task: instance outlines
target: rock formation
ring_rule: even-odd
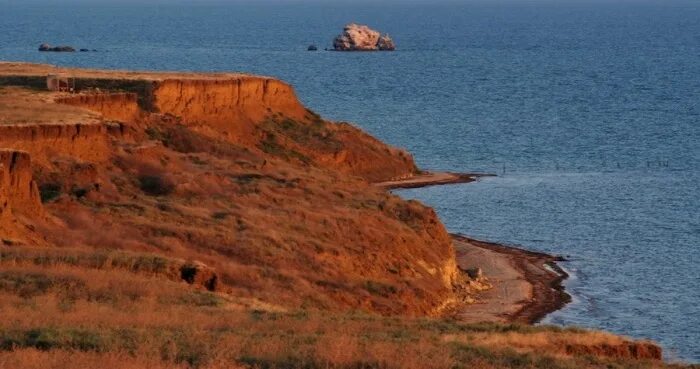
[[[24,213],[30,215],[41,214],[42,208],[37,185],[33,178],[31,162],[29,154],[25,152],[9,149],[0,149],[0,200],[3,211],[10,211]]]
[[[40,45],[38,50],[44,52],[73,52],[77,51],[73,47],[69,46],[52,46],[49,44],[45,43]]]
[[[17,238],[23,241],[33,238],[27,234],[27,220],[39,218],[44,214],[37,185],[33,178],[30,158],[28,153],[16,150],[0,148],[0,240],[3,244],[14,243]]]
[[[10,148],[25,151],[32,155],[35,162],[46,163],[57,156],[69,156],[82,160],[100,162],[105,160],[109,155],[110,148],[108,142],[109,126],[100,124],[91,124],[72,123],[68,124],[5,125],[0,125],[0,148]]]
[[[388,34],[386,35],[381,35],[378,41],[377,46],[379,50],[388,51],[394,51],[396,48],[394,41],[390,38]]]
[[[387,34],[383,35],[379,32],[364,25],[360,25],[352,23],[345,26],[343,33],[336,37],[333,42],[334,50],[339,51],[392,51],[396,49],[394,42]]]

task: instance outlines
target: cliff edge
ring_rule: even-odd
[[[413,176],[417,169],[409,153],[384,144],[351,125],[328,122],[302,105],[290,85],[272,78],[237,74],[206,75],[198,74],[96,71],[0,63],[0,100],[15,110],[0,112],[0,147],[26,151],[35,162],[31,170],[49,216],[35,229],[33,237],[45,239],[48,244],[65,247],[108,248],[164,253],[185,259],[197,259],[217,270],[219,289],[233,296],[259,298],[285,308],[358,309],[386,314],[439,315],[446,305],[460,303],[454,289],[466,279],[457,268],[451,240],[433,210],[413,201],[405,201],[372,186],[372,182]],[[44,71],[71,77],[76,88],[76,92],[47,91]]]

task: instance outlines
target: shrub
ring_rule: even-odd
[[[16,294],[23,298],[29,298],[45,294],[52,290],[57,291],[66,296],[72,298],[84,292],[86,287],[85,282],[77,277],[69,276],[53,276],[42,273],[19,272],[13,271],[5,271],[0,273],[0,290],[11,292]]]
[[[57,198],[61,195],[62,187],[59,183],[46,183],[39,186],[39,190],[42,203],[49,202]]]
[[[225,301],[222,298],[211,292],[199,291],[191,291],[182,293],[163,295],[157,298],[158,303],[162,305],[179,305],[195,307],[219,307],[223,305]]]
[[[229,217],[230,213],[225,211],[218,211],[216,212],[215,212],[210,216],[214,219],[219,220],[223,220]]]
[[[158,175],[142,175],[138,177],[140,185],[141,190],[145,193],[152,196],[163,196],[168,195],[173,192],[175,187],[172,182]]]
[[[87,194],[89,191],[88,189],[79,187],[74,187],[71,191],[72,195],[76,197],[77,198],[82,198],[87,195]]]
[[[82,351],[104,351],[107,349],[105,340],[100,334],[92,331],[80,329],[60,329],[49,327],[37,328],[24,331],[17,330],[13,331],[8,330],[0,331],[0,350],[12,350],[16,348],[35,348],[44,351],[56,349],[68,349]]]
[[[398,292],[395,286],[387,284],[380,282],[368,280],[363,285],[364,289],[372,294],[387,297]]]

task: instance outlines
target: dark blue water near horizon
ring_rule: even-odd
[[[566,285],[575,302],[547,317],[546,322],[604,329],[635,337],[651,338],[663,344],[668,358],[700,363],[700,76],[700,3],[695,1],[555,2],[472,2],[445,4],[312,4],[126,5],[54,4],[26,5],[0,2],[0,60],[30,61],[69,66],[133,69],[212,71],[242,71],[279,77],[293,84],[304,103],[328,118],[351,121],[384,140],[410,150],[421,167],[431,169],[492,172],[500,175],[477,183],[400,191],[401,196],[416,198],[436,208],[449,231],[571,257],[563,266],[573,273]],[[392,35],[401,50],[393,53],[341,53],[304,51],[310,43],[326,48],[345,23],[352,21],[367,23]],[[35,51],[41,42],[99,49],[96,53],[46,54]]]

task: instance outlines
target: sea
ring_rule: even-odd
[[[396,191],[403,197],[417,199],[435,208],[450,232],[564,256],[563,266],[572,276],[565,284],[574,302],[545,318],[544,323],[602,329],[637,338],[650,338],[663,345],[668,360],[700,363],[700,1],[673,0],[653,1],[516,0],[460,1],[250,1],[246,2],[162,1],[0,1],[0,60],[41,62],[64,66],[157,70],[240,71],[277,77],[292,83],[303,103],[329,119],[352,122],[387,142],[410,150],[422,169],[497,174],[476,183]],[[399,49],[394,53],[344,53],[324,51],[348,22],[364,23],[391,35]],[[44,42],[98,50],[84,53],[39,53],[36,48]],[[321,51],[306,51],[312,43]]]

